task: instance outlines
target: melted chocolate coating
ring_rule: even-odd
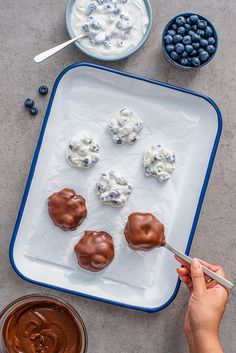
[[[103,231],[98,232],[94,231],[85,231],[84,235],[74,248],[78,261],[79,265],[83,268],[89,271],[96,272],[100,271],[111,263],[114,257],[114,244],[111,235]]]
[[[51,218],[55,225],[62,229],[64,231],[71,231],[77,229],[79,225],[83,222],[87,215],[86,203],[84,198],[81,196],[76,194],[74,190],[65,188],[60,191],[53,194],[48,198],[48,211]]]
[[[164,246],[165,244],[164,226],[156,218],[156,217],[149,213],[140,213],[136,212],[138,213],[133,213],[129,215],[127,223],[125,227],[124,232],[126,239],[130,247],[136,250],[150,250],[156,247]]]
[[[81,353],[82,345],[82,337],[84,334],[83,330],[76,321],[71,309],[66,305],[55,300],[29,302],[18,306],[9,314],[5,321],[2,332],[5,345],[9,353],[17,353],[21,352],[28,353],[61,353],[65,352],[70,353]]]

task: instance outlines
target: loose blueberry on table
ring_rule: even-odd
[[[34,105],[34,100],[30,99],[32,98],[27,98],[24,103],[24,106],[27,108],[32,108]]]
[[[33,116],[37,115],[38,114],[38,110],[37,107],[33,106],[33,107],[29,109],[30,114]]]
[[[48,87],[46,86],[40,86],[39,89],[39,93],[42,95],[46,95],[48,92]]]
[[[196,14],[185,16],[179,16],[171,23],[164,36],[164,45],[167,55],[175,62],[184,67],[198,67],[210,60],[216,50],[216,40],[214,36],[212,27],[210,23]]]

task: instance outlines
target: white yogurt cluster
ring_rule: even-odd
[[[132,186],[127,182],[126,178],[117,173],[113,171],[108,172],[110,173],[103,173],[99,179],[96,186],[96,190],[98,198],[105,204],[110,205],[114,207],[122,207],[125,203],[129,196],[132,191]]]
[[[76,35],[85,34],[86,36],[81,42],[82,45],[93,52],[98,54],[111,56],[119,54],[133,47],[138,44],[145,33],[149,21],[145,4],[143,0],[77,0],[74,5],[72,13],[72,22]]]
[[[70,140],[66,149],[66,158],[68,162],[71,166],[83,169],[86,169],[97,163],[99,160],[99,154],[100,146],[96,142],[93,137],[92,137],[86,132],[79,132]]]
[[[167,149],[160,145],[154,145],[146,150],[144,153],[143,158],[143,162],[144,171],[146,176],[151,176],[157,179],[161,182],[164,182],[170,179],[171,175],[175,168],[175,153]]]
[[[125,144],[123,143],[133,144],[138,139],[139,135],[143,128],[143,122],[136,113],[131,110],[128,108],[124,108],[117,112],[112,116],[112,117],[108,124],[108,128],[109,132],[113,135],[113,139],[116,144]]]

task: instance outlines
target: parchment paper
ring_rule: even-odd
[[[151,212],[164,224],[167,238],[172,224],[172,215],[177,205],[177,199],[182,179],[189,156],[190,145],[198,125],[198,118],[194,116],[187,116],[183,113],[171,109],[166,110],[163,104],[146,99],[146,102],[132,93],[128,94],[119,89],[102,87],[88,79],[86,82],[82,80],[81,85],[72,87],[67,97],[63,127],[58,136],[54,136],[55,142],[55,148],[47,153],[52,154],[48,168],[45,172],[41,194],[41,198],[36,206],[37,213],[33,220],[33,228],[29,235],[25,255],[32,257],[36,260],[48,262],[75,271],[86,272],[89,280],[93,280],[94,276],[98,276],[103,281],[111,280],[142,288],[152,287],[154,275],[158,265],[158,258],[161,250],[157,249],[147,252],[134,251],[129,248],[124,238],[123,231],[128,215],[133,212]],[[104,230],[110,233],[113,237],[115,245],[115,258],[111,265],[99,273],[93,274],[80,268],[77,263],[73,248],[82,236],[85,229],[90,230]],[[48,215],[47,206],[47,197],[65,187],[72,188],[78,193],[84,196],[87,202],[88,214],[87,218],[77,230],[72,232],[64,232],[55,226]],[[134,190],[123,208],[117,209],[101,204],[95,193],[95,185],[101,173],[110,170],[121,171],[133,186]],[[71,167],[65,159],[65,148],[69,139],[82,129],[90,132],[97,140],[101,147],[100,160],[96,165],[88,170],[81,170]],[[144,128],[140,136],[140,140],[133,145],[115,145],[112,140],[112,136],[106,130],[107,123],[113,112],[120,109],[127,106],[136,111],[144,121]],[[146,147],[161,143],[176,153],[177,166],[171,179],[162,185],[156,179],[144,176],[141,164],[142,155]]]

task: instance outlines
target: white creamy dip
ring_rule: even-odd
[[[144,153],[143,158],[143,163],[144,171],[146,176],[151,176],[157,179],[161,182],[168,181],[166,180],[170,179],[171,175],[175,168],[175,153],[160,145],[154,145],[146,150]]]
[[[99,153],[100,147],[91,135],[85,131],[83,131],[76,134],[69,142],[66,148],[66,158],[68,162],[71,166],[83,169],[87,169],[95,164],[99,161]]]
[[[134,144],[139,137],[139,135],[143,128],[143,122],[137,114],[129,108],[125,107],[119,111],[114,113],[111,119],[108,124],[108,131],[112,134],[113,140],[116,144],[122,144],[126,143],[130,144]]]
[[[76,35],[87,35],[87,37],[80,40],[80,44],[85,48],[95,54],[106,56],[113,56],[121,54],[134,47],[140,42],[146,31],[149,21],[146,7],[143,0],[76,0],[73,7],[72,14],[72,25]]]
[[[132,191],[132,186],[128,182],[125,177],[114,171],[110,171],[109,173],[103,173],[99,179],[96,186],[96,192],[99,199],[105,204],[110,205],[114,207],[122,207],[125,203],[129,196]]]

